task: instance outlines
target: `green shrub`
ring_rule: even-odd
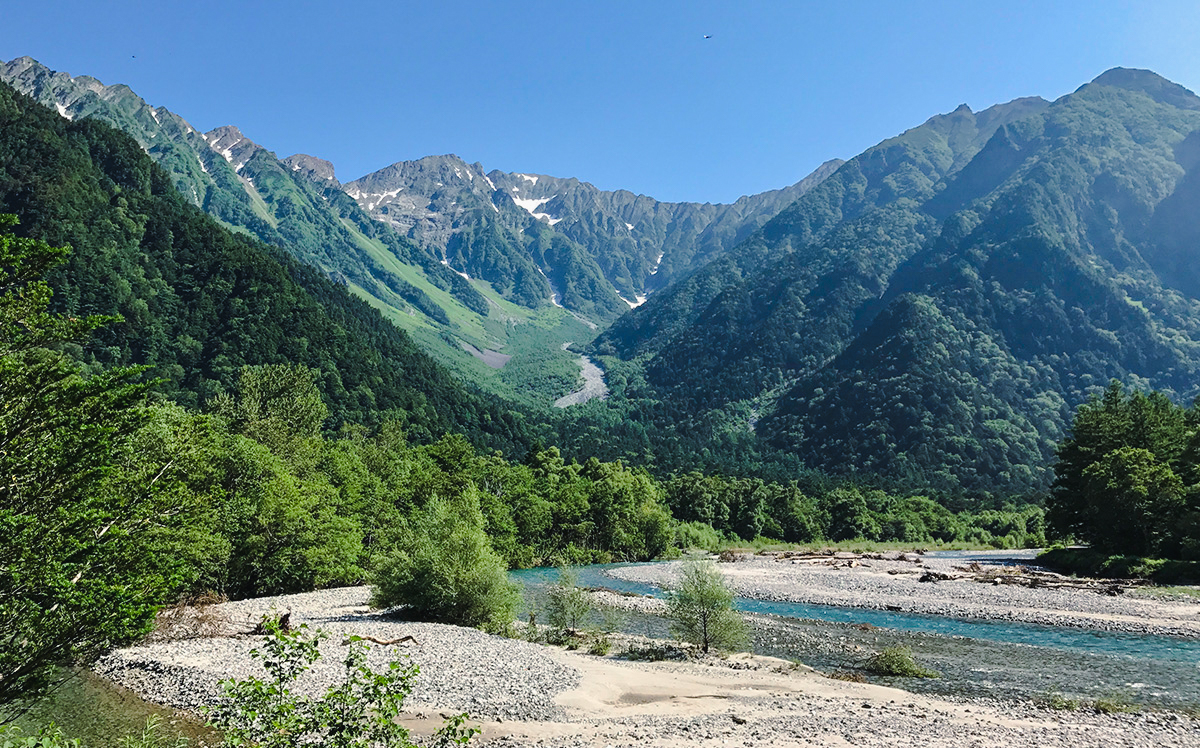
[[[679,523],[675,529],[675,542],[678,547],[684,549],[697,548],[712,552],[716,552],[724,541],[722,535],[709,524],[697,521]]]
[[[81,742],[76,739],[67,739],[55,725],[52,724],[39,730],[36,735],[22,737],[20,728],[13,726],[0,726],[0,748],[81,748]]]
[[[611,640],[607,634],[602,633],[595,636],[588,650],[588,653],[597,656],[603,656],[608,655],[612,648],[612,644]]]
[[[1076,699],[1066,697],[1060,693],[1054,692],[1047,695],[1044,702],[1048,708],[1061,711],[1074,711],[1081,708],[1082,702]]]
[[[470,485],[456,501],[435,498],[412,517],[407,527],[403,528],[395,548],[385,556],[373,575],[374,592],[371,603],[377,607],[403,606],[398,613],[406,618],[468,626],[499,628],[511,623],[519,597],[516,586],[509,581],[504,563],[492,548],[484,531],[484,522],[475,488]]]
[[[1127,695],[1123,694],[1111,694],[1111,695],[1097,699],[1092,705],[1096,712],[1104,714],[1123,713],[1132,713],[1140,710],[1139,705],[1133,703]]]
[[[367,663],[367,644],[358,636],[349,637],[344,665],[344,680],[317,699],[292,690],[296,679],[321,657],[318,645],[323,633],[310,634],[305,626],[286,632],[281,629],[278,620],[264,619],[267,636],[263,647],[251,653],[262,662],[269,678],[224,681],[225,701],[209,711],[210,724],[224,733],[224,747],[291,748],[302,745],[318,745],[328,748],[415,748],[406,729],[398,720],[419,670],[416,666],[392,660],[383,673],[373,672]],[[465,745],[479,729],[463,727],[467,714],[449,719],[433,737],[437,747]]]
[[[869,657],[863,665],[864,669],[875,675],[923,678],[935,678],[940,676],[938,672],[917,665],[910,648],[901,646],[887,648]]]
[[[578,630],[591,611],[592,607],[588,592],[578,587],[578,572],[574,567],[563,567],[559,569],[557,582],[548,588],[546,595],[546,610],[548,623],[553,627],[565,633],[572,633]]]
[[[721,574],[712,562],[696,560],[683,563],[679,586],[669,592],[667,616],[673,633],[684,641],[694,644],[707,653],[711,648],[732,649],[742,645],[747,638],[744,620],[732,607],[733,595]]]
[[[664,661],[670,658],[666,647],[659,645],[647,645],[643,646],[632,646],[625,650],[623,657],[629,660],[655,662]]]

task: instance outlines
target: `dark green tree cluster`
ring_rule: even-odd
[[[795,543],[856,540],[926,543],[967,543],[1000,547],[1039,547],[1045,543],[1045,522],[1043,510],[1037,505],[1006,504],[997,509],[954,512],[926,496],[899,496],[847,483],[833,485],[814,483],[803,488],[796,482],[783,484],[748,478],[728,478],[691,472],[665,482],[667,502],[679,521],[706,524],[727,536],[750,540],[758,537]]]
[[[1127,391],[1115,380],[1104,392],[1080,406],[1073,421],[1070,436],[1060,444],[1048,514],[1051,527],[1061,536],[1073,537],[1105,553],[1200,561],[1200,409],[1180,407],[1160,392]]]

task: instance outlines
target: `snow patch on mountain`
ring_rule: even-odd
[[[63,104],[56,102],[55,106],[60,116],[64,117],[69,120],[73,119],[72,115],[68,112],[66,108]]]
[[[530,182],[531,184],[536,185],[540,177],[534,175],[520,174],[515,174],[514,176],[518,177]]]
[[[553,195],[547,198],[538,199],[526,198],[519,198],[512,195],[512,200],[520,207],[527,211],[529,214],[538,219],[547,221],[552,226],[561,221],[561,218],[555,218],[545,213],[540,213],[537,209],[557,196]]]
[[[551,289],[551,301],[554,306],[561,308],[564,306],[560,303],[561,298],[555,289],[553,283],[550,279],[545,271],[538,267],[538,271],[546,280]]]
[[[627,304],[632,309],[639,307],[646,302],[648,296],[640,295],[635,296],[636,301],[631,301],[618,294],[619,298]]]

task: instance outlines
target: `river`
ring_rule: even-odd
[[[1194,709],[1200,704],[1200,640],[999,621],[966,620],[893,611],[735,598],[735,608],[750,614],[754,625],[754,652],[796,660],[823,671],[842,669],[887,646],[910,646],[918,660],[943,674],[939,679],[872,679],[912,690],[951,695],[1013,699],[1043,699],[1055,694],[1082,699],[1109,698],[1176,709]],[[623,564],[589,566],[580,569],[580,586],[605,588],[625,593],[663,597],[661,588],[610,577],[604,571]],[[621,628],[629,633],[666,637],[668,624],[658,616],[630,613]],[[527,599],[536,599],[537,590],[557,577],[554,569],[513,571],[513,577],[527,586]]]

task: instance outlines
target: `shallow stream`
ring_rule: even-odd
[[[1200,640],[999,621],[966,620],[892,611],[735,598],[735,607],[754,616],[754,652],[798,661],[824,671],[848,668],[886,646],[910,646],[919,662],[942,673],[941,679],[872,679],[916,691],[1002,698],[1043,699],[1053,694],[1082,699],[1102,698],[1181,709],[1200,708]],[[662,588],[607,576],[606,570],[623,564],[587,566],[579,570],[580,586],[605,588],[629,594],[663,597]],[[666,636],[668,624],[659,616],[629,613],[621,627],[626,633]],[[527,599],[537,599],[537,590],[557,578],[554,569],[531,569],[511,573],[528,588]]]

